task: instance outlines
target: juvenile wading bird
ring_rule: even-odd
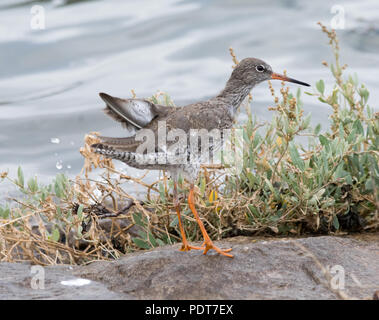
[[[121,99],[100,92],[100,97],[106,102],[105,113],[128,128],[133,127],[137,130],[144,129],[150,129],[157,138],[158,132],[158,125],[159,121],[165,121],[168,131],[179,128],[189,135],[190,129],[205,129],[209,131],[216,129],[222,130],[231,128],[238,108],[254,86],[266,80],[273,79],[292,82],[302,85],[309,86],[308,84],[273,72],[271,67],[263,61],[255,58],[246,58],[235,67],[224,89],[217,96],[206,101],[199,102],[179,108],[157,105],[147,100],[137,99]],[[221,249],[215,246],[209,236],[195,208],[194,193],[194,184],[200,168],[201,160],[182,163],[161,163],[158,159],[162,154],[167,153],[167,149],[163,150],[157,147],[149,154],[145,154],[150,161],[141,161],[141,154],[136,151],[143,141],[137,141],[136,135],[124,138],[100,137],[101,143],[92,144],[93,151],[106,157],[119,160],[132,167],[144,169],[167,170],[174,182],[174,189],[173,193],[174,203],[178,218],[178,223],[182,238],[182,251],[188,251],[192,249],[204,249],[204,255],[211,249],[227,257],[233,257],[229,252],[233,249]],[[188,243],[181,219],[177,188],[177,182],[180,175],[187,179],[190,184],[188,199],[189,206],[196,219],[202,233],[204,241],[201,247],[193,246]],[[190,148],[186,148],[183,152],[184,158],[189,159]],[[213,153],[219,146],[209,144]]]

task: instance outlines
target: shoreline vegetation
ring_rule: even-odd
[[[196,204],[210,236],[215,240],[241,235],[250,236],[264,235],[291,236],[322,234],[342,234],[355,231],[366,232],[379,230],[379,113],[368,106],[369,92],[356,76],[345,75],[346,66],[340,62],[339,43],[335,32],[320,24],[323,32],[327,35],[334,57],[332,62],[322,62],[331,72],[334,82],[334,87],[327,91],[323,80],[318,81],[313,92],[304,92],[332,108],[327,128],[310,127],[311,115],[304,115],[300,88],[295,95],[283,84],[278,94],[268,82],[274,105],[268,108],[273,112],[271,123],[262,123],[253,117],[250,110],[251,95],[244,103],[249,121],[235,127],[243,130],[243,144],[243,148],[242,170],[235,174],[223,165],[203,166],[198,179]],[[0,207],[0,260],[9,262],[26,261],[42,265],[67,264],[82,264],[97,260],[113,260],[126,253],[180,242],[180,234],[172,197],[173,185],[163,172],[153,184],[144,183],[143,178],[135,178],[117,171],[111,161],[91,152],[90,145],[97,142],[97,132],[85,136],[85,144],[80,151],[85,160],[82,172],[72,181],[62,174],[58,174],[50,185],[40,185],[35,177],[26,181],[22,169],[18,169],[17,178],[11,179],[7,172],[0,172],[0,182],[5,179],[10,180],[23,193],[20,197],[10,199],[5,207]],[[185,201],[182,201],[182,214],[189,241],[201,241],[201,233]],[[139,201],[129,194],[125,184],[129,180],[146,188],[146,200]],[[168,105],[174,104],[167,94],[160,92],[151,98],[153,102]],[[189,187],[183,180],[179,185],[179,192]],[[299,137],[309,139],[306,146],[299,144]],[[89,176],[92,170],[100,173],[95,180]],[[234,52],[230,49],[234,64],[239,63]]]

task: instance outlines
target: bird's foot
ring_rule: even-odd
[[[213,244],[213,243],[210,239],[206,239],[208,240],[205,240],[201,247],[204,248],[204,253],[203,251],[204,256],[209,250],[214,250],[218,253],[227,257],[233,258],[234,256],[230,254],[227,253],[233,249],[231,248],[227,249],[223,249],[219,248]]]
[[[183,241],[182,248],[181,246],[180,251],[190,251],[191,249],[196,250],[200,250],[204,249],[204,246],[199,247],[190,245],[186,240],[184,243]]]

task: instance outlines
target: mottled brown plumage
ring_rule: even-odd
[[[232,127],[237,109],[255,85],[265,80],[276,79],[292,82],[308,86],[308,84],[272,72],[271,67],[262,60],[254,58],[246,58],[239,63],[233,71],[224,89],[215,97],[208,100],[191,104],[180,108],[157,105],[149,101],[141,99],[122,99],[113,97],[101,92],[100,97],[106,102],[105,112],[115,120],[122,123],[126,128],[138,130],[149,129],[154,133],[156,147],[148,155],[150,163],[141,162],[141,155],[136,152],[142,141],[137,141],[135,135],[125,138],[100,137],[101,143],[92,146],[95,152],[123,162],[130,166],[142,169],[161,169],[169,171],[174,181],[174,199],[179,221],[179,225],[183,240],[182,250],[199,249],[201,248],[188,245],[180,219],[179,204],[177,199],[176,182],[179,175],[183,175],[191,184],[189,199],[190,207],[196,218],[204,237],[204,254],[211,248],[221,254],[231,257],[227,250],[222,250],[214,246],[195,210],[193,198],[193,183],[197,176],[202,159],[198,158],[191,162],[185,161],[181,163],[158,163],[159,156],[166,151],[175,141],[167,141],[167,149],[161,149],[157,142],[158,125],[164,121],[167,133],[175,129],[180,129],[189,134],[191,129],[206,129],[210,131],[214,129],[224,130]],[[189,159],[190,150],[186,148],[181,150],[184,160]],[[210,145],[213,151],[221,146]]]

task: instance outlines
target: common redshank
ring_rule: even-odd
[[[246,58],[235,67],[224,89],[215,97],[205,101],[199,102],[182,107],[169,107],[155,104],[147,100],[139,99],[120,99],[101,92],[100,96],[106,104],[105,112],[115,120],[127,127],[134,127],[138,132],[143,129],[149,129],[154,135],[154,143],[158,139],[160,123],[165,123],[167,131],[179,129],[189,136],[192,129],[205,129],[209,131],[216,129],[222,130],[232,128],[237,109],[255,85],[266,80],[273,79],[292,82],[298,84],[308,86],[308,84],[273,72],[271,66],[259,59],[253,58]],[[188,147],[176,149],[176,157],[178,150],[182,155],[182,160],[192,159],[189,161],[176,162],[168,161],[160,161],[162,155],[169,158],[169,148],[162,148],[153,144],[154,148],[147,152],[143,150],[144,154],[138,149],[144,142],[134,136],[119,138],[99,136],[101,143],[92,145],[93,151],[106,157],[119,160],[132,167],[143,169],[167,170],[174,182],[173,197],[180,231],[182,238],[182,251],[188,251],[192,249],[204,249],[204,255],[211,249],[224,256],[233,257],[229,252],[233,249],[222,249],[214,245],[207,232],[195,208],[194,191],[194,183],[197,178],[201,163],[198,153],[192,158],[193,149]],[[179,176],[184,177],[190,184],[188,203],[203,235],[204,241],[200,247],[190,245],[187,240],[180,214],[180,203],[178,199],[177,183]],[[213,153],[219,146],[212,145]]]

